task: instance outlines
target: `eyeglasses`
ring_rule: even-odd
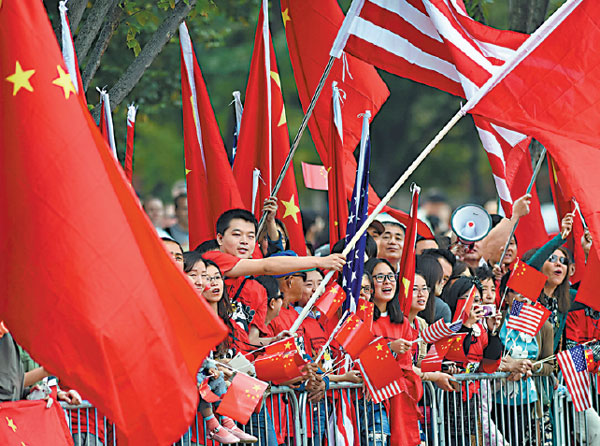
[[[214,276],[203,276],[203,280],[206,280],[207,282],[218,281],[222,280],[222,276],[218,274]]]
[[[413,287],[413,296],[416,296],[420,294],[424,295],[428,295],[430,292],[430,288],[428,287],[423,287],[421,288],[417,287]]]
[[[378,274],[373,276],[373,279],[378,283],[383,283],[386,279],[392,283],[396,282],[397,278],[396,279],[396,274],[391,273],[386,275],[384,274]]]
[[[554,263],[558,262],[562,264],[563,265],[568,266],[568,260],[567,258],[562,256],[560,258],[558,255],[554,254],[552,254],[548,259],[549,262]]]
[[[368,293],[370,294],[372,291],[372,290],[371,286],[361,286],[361,292]]]

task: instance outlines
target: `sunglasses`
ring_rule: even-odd
[[[549,262],[554,263],[558,262],[562,264],[563,265],[568,266],[568,260],[567,258],[563,256],[559,257],[558,255],[554,254],[552,254],[548,259]]]

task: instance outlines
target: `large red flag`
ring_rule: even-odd
[[[597,105],[600,98],[600,91],[597,80],[600,72],[600,48],[595,43],[600,36],[599,20],[600,6],[598,2],[584,0],[567,3],[557,11],[542,30],[544,34],[535,35],[532,42],[539,42],[538,46],[480,101],[471,113],[484,115],[493,121],[530,134],[546,147],[564,176],[580,206],[595,240],[600,240],[600,205],[597,199],[597,192],[600,187],[600,178],[597,173],[600,167],[597,130],[600,125],[600,109]],[[595,249],[600,251],[600,244],[595,244]]]
[[[233,170],[242,198],[248,209],[252,209],[255,215],[260,218],[263,202],[270,194],[287,157],[290,148],[288,131],[279,73],[268,25],[268,1],[264,0],[259,15],[256,31],[254,48],[247,87],[245,101]],[[291,248],[300,255],[306,255],[306,247],[300,213],[299,201],[293,165],[289,166],[278,194],[280,204],[277,215],[283,222],[288,230]],[[259,171],[260,177],[253,182],[255,169]]]
[[[11,211],[0,213],[0,242],[5,256],[0,265],[0,278],[5,293],[0,301],[0,314],[16,339],[36,360],[70,387],[76,389],[118,425],[131,444],[169,444],[176,440],[190,423],[197,409],[196,373],[206,354],[225,336],[225,326],[197,294],[166,251],[81,99],[76,95],[64,96],[70,82],[42,2],[3,2],[0,9],[0,167],[1,171],[0,206]]]
[[[189,245],[192,250],[200,243],[216,237],[215,227],[218,217],[227,210],[233,208],[244,208],[237,185],[228,161],[226,152],[201,71],[197,61],[186,25],[182,23],[179,28],[181,48],[181,67],[183,119],[187,191],[188,197]]]

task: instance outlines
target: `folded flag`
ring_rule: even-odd
[[[469,317],[473,304],[477,288],[473,285],[466,299],[462,298],[457,301],[457,303],[454,315],[454,324],[459,322],[464,323]]]
[[[400,393],[402,389],[397,378],[402,372],[390,349],[387,340],[380,338],[368,346],[360,355],[357,362],[360,368],[363,379],[375,403],[379,403]]]
[[[536,302],[547,280],[547,276],[531,266],[518,259],[507,283],[507,287],[529,299],[533,302]]]
[[[355,314],[351,314],[342,325],[338,333],[333,337],[353,359],[356,359],[369,344],[373,339],[373,335],[367,325]]]
[[[513,329],[529,335],[533,337],[537,334],[548,318],[551,312],[539,303],[532,305],[525,302],[514,301],[507,320],[506,327],[508,329]]]
[[[315,306],[327,319],[331,319],[335,314],[340,307],[344,301],[346,297],[341,286],[336,283],[333,283],[327,287],[324,293],[315,304]]]
[[[587,368],[587,364],[584,352],[584,348],[579,344],[571,349],[563,351],[557,354],[556,357],[561,370],[568,390],[571,395],[574,406],[576,411],[583,411],[591,407],[590,377]]]
[[[429,344],[435,343],[443,339],[453,335],[458,332],[462,326],[462,322],[463,321],[459,320],[450,324],[446,323],[443,319],[439,319],[439,320],[425,328],[420,335],[423,340]]]
[[[261,400],[264,393],[268,386],[268,383],[255,379],[244,373],[238,372],[233,379],[218,408],[217,412],[222,415],[227,416],[243,424],[248,423],[251,415]]]

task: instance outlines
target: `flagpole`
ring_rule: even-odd
[[[526,192],[526,195],[530,193],[533,187],[536,178],[540,170],[546,154],[546,148],[544,147],[541,153],[536,165]],[[501,266],[506,254],[511,241],[515,233],[518,224],[521,218],[519,217],[512,228],[511,232],[506,243],[500,259],[497,266]]]
[[[335,57],[330,57],[307,109],[297,133],[294,139],[283,166],[272,190],[270,196],[276,196],[280,188],[286,173],[290,165],[294,155],[299,145],[300,140],[306,128],[315,106],[318,99],[335,60]],[[258,227],[257,234],[260,234],[266,222],[266,212],[263,211]]]

